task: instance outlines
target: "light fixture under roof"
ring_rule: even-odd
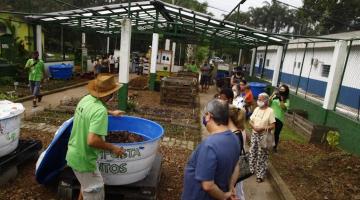
[[[85,16],[92,16],[94,14],[90,13],[85,13],[81,15]]]
[[[105,10],[103,11],[99,11],[98,13],[102,15],[113,13],[109,10]]]

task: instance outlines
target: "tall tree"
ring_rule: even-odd
[[[299,10],[309,17],[313,24],[317,24],[316,28],[319,34],[325,34],[334,33],[353,30],[360,30],[360,0],[304,0],[303,10]]]

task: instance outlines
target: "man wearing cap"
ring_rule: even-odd
[[[105,104],[107,102],[112,98],[114,93],[121,87],[115,80],[114,76],[105,74],[99,74],[94,80],[90,81],[87,87],[90,94],[82,98],[76,107],[71,135],[68,144],[68,148],[66,157],[67,165],[72,168],[81,185],[81,189],[79,199],[92,200],[100,200],[104,199],[104,184],[103,179],[96,164],[97,159],[100,151],[109,151],[116,155],[121,156],[124,152],[123,148],[104,141],[104,137],[107,135],[108,129],[108,114],[119,116],[124,112],[118,110],[112,111],[108,111]]]
[[[229,107],[227,102],[219,99],[213,99],[206,106],[202,121],[210,135],[200,143],[196,149],[192,154],[186,166],[184,178],[184,187],[182,195],[182,200],[208,200],[217,199],[226,200],[232,196],[234,182],[235,182],[237,175],[234,171],[235,167],[238,162],[240,154],[239,138],[228,129],[229,113]]]
[[[33,107],[37,107],[37,101],[41,103],[42,96],[40,93],[40,84],[46,74],[45,73],[44,62],[40,59],[39,58],[39,54],[37,51],[33,52],[32,59],[30,59],[26,62],[25,69],[29,69],[29,83],[31,92],[34,97],[33,100]]]

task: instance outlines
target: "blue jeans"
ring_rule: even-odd
[[[31,81],[30,79],[30,90],[33,96],[36,97],[40,96],[40,81]]]

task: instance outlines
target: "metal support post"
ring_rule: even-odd
[[[305,58],[308,45],[308,43],[305,43],[305,47],[302,61],[299,75],[296,87],[296,91],[295,93],[297,96],[299,86],[300,84],[302,73],[304,62]]]
[[[151,60],[150,70],[149,87],[150,90],[155,90],[156,71],[157,60],[158,48],[159,34],[157,33],[153,33],[152,42]]]
[[[264,72],[266,63],[267,53],[268,49],[268,45],[266,45],[264,59],[262,69],[261,68],[261,73],[260,77],[262,80]]]
[[[251,61],[250,68],[249,76],[252,77],[254,74],[254,72],[256,61],[257,48],[253,48],[252,53],[252,57]]]
[[[126,18],[122,21],[121,27],[121,31],[120,56],[119,77],[119,81],[122,85],[123,86],[119,89],[118,96],[118,105],[119,109],[123,110],[127,110],[128,90],[129,74],[130,58],[131,36],[131,20]]]

